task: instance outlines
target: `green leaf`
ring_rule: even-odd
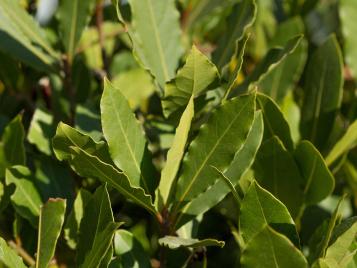
[[[225,171],[229,166],[233,159],[235,154],[243,145],[246,140],[254,119],[255,101],[255,94],[251,94],[236,98],[225,103],[216,110],[201,129],[195,140],[190,145],[183,162],[182,171],[181,175],[178,180],[176,196],[176,200],[180,202],[185,201],[190,201],[206,190],[210,185],[214,184],[218,176],[211,166],[212,165],[220,170]]]
[[[138,240],[134,237],[132,233],[126,230],[121,229],[115,232],[114,241],[114,251],[116,255],[120,257],[120,262],[123,267],[130,267],[147,268],[151,267],[149,256],[144,249]]]
[[[0,2],[0,38],[2,41],[0,44],[0,48],[4,53],[9,54],[18,59],[41,71],[49,72],[55,70],[54,65],[58,63],[60,55],[53,50],[46,39],[44,38],[40,28],[33,18],[19,5],[18,1],[4,0]]]
[[[254,0],[241,0],[238,4],[234,6],[230,16],[228,17],[227,22],[227,28],[225,31],[223,36],[219,40],[217,49],[213,52],[213,61],[221,71],[231,60],[236,53],[238,41],[243,38],[244,35],[247,30],[253,23],[255,19],[256,13],[257,8]]]
[[[25,268],[27,267],[23,262],[22,258],[19,256],[17,254],[14,250],[9,247],[4,239],[0,237],[0,265],[3,264],[7,267]]]
[[[268,139],[276,135],[283,143],[285,147],[289,150],[293,150],[294,145],[291,136],[290,128],[279,107],[271,98],[263,94],[257,94],[257,105],[260,110],[261,108],[264,118],[264,140]]]
[[[277,67],[259,80],[258,87],[260,91],[268,95],[279,103],[283,100],[289,90],[291,90],[300,77],[307,58],[307,42],[303,38],[294,51],[281,61]],[[304,25],[302,19],[299,17],[294,17],[280,24],[274,37],[271,46],[284,46],[290,39],[299,34],[304,34]]]
[[[184,66],[177,72],[176,78],[166,84],[165,89],[165,96],[162,102],[165,117],[167,117],[177,111],[186,107],[192,95],[195,97],[202,95],[209,87],[211,85],[219,79],[219,73],[216,67],[203,53],[198,50],[196,46],[193,46]]]
[[[348,267],[347,265],[351,260],[356,253],[356,251],[354,248],[351,253],[351,248],[352,244],[356,242],[357,236],[356,238],[357,232],[357,218],[351,218],[342,223],[336,227],[334,233],[343,231],[342,232],[331,245],[327,248],[325,258],[323,259],[333,259],[337,263],[338,267]]]
[[[269,226],[278,232],[287,236],[295,245],[299,246],[299,239],[294,222],[284,204],[282,203],[271,194],[260,186],[254,181],[247,191],[241,204],[239,222],[240,232],[245,242],[248,243],[265,228]]]
[[[331,194],[334,188],[335,181],[333,176],[326,165],[323,158],[317,149],[308,141],[301,141],[294,152],[294,156],[303,178],[305,180],[303,193],[304,195],[304,203],[308,205],[315,204],[321,201],[325,198]]]
[[[260,80],[261,80],[276,68],[280,65],[280,64],[286,57],[294,52],[299,45],[302,39],[302,36],[296,36],[288,41],[284,47],[277,47],[271,48],[265,56],[257,65],[250,75],[245,79],[243,83],[233,88],[229,96],[230,97],[236,96],[244,92],[249,88],[256,87]]]
[[[241,149],[236,154],[228,169],[223,174],[235,185],[237,185],[240,179],[247,171],[251,167],[262,140],[263,134],[263,118],[261,112],[256,112],[255,117],[247,138]],[[220,202],[230,191],[229,187],[221,180],[217,180],[214,184],[203,193],[186,205],[179,217],[184,218],[181,220],[185,221],[190,219],[205,212]],[[179,218],[178,225],[179,227],[182,223]]]
[[[105,143],[96,143],[88,136],[84,135],[67,125],[60,123],[53,141],[54,149],[56,155],[59,160],[67,160],[76,173],[81,176],[91,178],[95,178],[107,183],[113,187],[126,197],[143,207],[155,215],[158,215],[152,202],[152,197],[144,192],[143,188],[132,186],[127,176],[123,173],[119,171],[112,165],[107,162],[104,162],[107,153]]]
[[[339,3],[339,16],[341,21],[342,27],[342,32],[344,39],[344,49],[345,59],[348,66],[351,70],[352,74],[355,79],[357,78],[357,52],[355,48],[357,43],[357,37],[353,33],[356,28],[356,23],[354,19],[357,13],[357,4],[355,1],[347,0],[341,0]]]
[[[304,181],[292,155],[288,152],[278,137],[275,136],[262,144],[255,160],[254,167],[254,174],[256,179],[263,188],[267,190],[285,204],[294,220],[298,216],[303,200],[303,194],[301,187]]]
[[[326,162],[329,166],[333,163],[341,156],[345,153],[346,153],[351,149],[357,145],[357,120],[356,120],[349,126],[346,132],[341,139],[337,142],[329,153],[326,158]]]
[[[166,163],[161,173],[161,177],[159,186],[158,190],[159,194],[163,204],[167,205],[172,193],[173,187],[174,189],[175,179],[177,174],[184,154],[189,133],[191,127],[191,123],[194,115],[194,105],[193,96],[192,96],[182,116],[178,125],[172,145],[167,154],[167,158]]]
[[[16,186],[14,192],[11,197],[11,200],[16,212],[23,217],[28,220],[35,228],[38,224],[38,218],[40,214],[40,209],[42,202],[40,195],[37,190],[34,184],[34,180],[29,169],[23,166],[15,166],[6,170],[6,185],[14,184]]]
[[[308,247],[310,248],[310,252],[308,258],[311,263],[319,258],[324,257],[333,233],[333,231],[336,225],[341,217],[341,206],[345,198],[345,196],[343,196],[340,200],[335,209],[328,222],[319,229],[317,231],[320,235],[321,236],[317,237],[318,241],[314,247]],[[310,244],[311,246],[311,241]]]
[[[78,249],[77,254],[77,263],[78,267],[84,267],[88,268],[97,267],[108,250],[112,242],[115,231],[120,225],[120,224],[114,222],[110,201],[106,186],[100,186],[93,195],[93,197],[86,207],[83,218],[80,225]]]
[[[38,108],[35,112],[32,118],[29,130],[27,137],[28,141],[36,146],[38,150],[47,155],[51,155],[52,153],[51,147],[50,140],[53,136],[55,132],[55,128],[53,125],[53,116],[49,113],[42,109]]]
[[[126,26],[133,45],[134,52],[143,65],[151,72],[156,79],[159,85],[163,88],[166,82],[170,81],[174,76],[183,50],[180,44],[180,37],[181,33],[179,23],[179,13],[176,9],[174,0],[130,0],[129,3],[131,10],[131,22],[124,21],[119,9],[118,3],[121,1],[115,0],[117,8],[119,20]]]
[[[47,268],[51,260],[54,255],[57,242],[59,235],[60,235],[64,219],[66,207],[66,200],[62,199],[49,199],[41,208],[39,222],[38,243],[37,247],[36,264],[36,268]]]
[[[307,262],[303,254],[284,236],[273,230],[271,227],[267,226],[254,237],[246,246],[242,254],[241,259],[241,263],[242,267],[253,268],[277,268],[282,267],[297,268],[301,268],[308,267]]]
[[[62,37],[62,42],[66,50],[69,62],[73,62],[72,61],[74,57],[76,48],[81,36],[84,29],[88,24],[94,9],[96,2],[95,0],[88,0],[84,1],[78,0],[62,0],[60,3],[58,13],[59,24]]]
[[[326,142],[332,129],[337,111],[341,105],[342,97],[343,73],[343,66],[342,55],[336,37],[332,35],[315,51],[309,60],[306,72],[306,77],[304,87],[305,93],[301,119],[301,131],[303,138],[308,139],[314,143],[319,150]]]
[[[6,163],[6,168],[14,165],[24,165],[26,161],[25,150],[24,144],[25,132],[22,123],[22,116],[18,115],[7,125],[4,131],[2,138],[3,148],[4,152],[4,156]]]
[[[78,193],[71,211],[67,218],[64,228],[64,236],[67,242],[68,246],[72,249],[76,249],[78,241],[80,224],[82,220],[84,213],[85,208],[87,204],[88,204],[92,197],[91,193],[83,189],[81,189]]]
[[[181,247],[194,248],[198,248],[210,246],[224,247],[225,244],[224,241],[221,241],[213,239],[205,239],[201,240],[197,239],[182,238],[173,236],[166,236],[159,239],[159,244],[163,246],[169,247],[171,249],[177,249]]]
[[[128,101],[131,108],[133,111],[141,106],[145,106],[149,97],[155,92],[155,86],[152,78],[150,74],[145,70],[141,68],[135,68],[125,72],[121,72],[113,78],[112,82],[115,88],[123,89],[120,91]]]
[[[131,110],[127,101],[119,89],[114,88],[112,84],[107,80],[104,81],[104,90],[101,101],[101,117],[104,136],[108,143],[110,153],[114,162],[128,177],[133,186],[140,186],[144,188],[147,193],[152,193],[157,184],[154,176],[155,172],[151,160],[151,156],[148,150],[144,133],[139,123]]]

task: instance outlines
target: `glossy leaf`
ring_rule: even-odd
[[[267,226],[252,239],[246,246],[242,254],[241,259],[241,263],[242,267],[253,268],[277,268],[282,267],[301,268],[308,267],[307,261],[302,253],[284,236],[273,230],[271,227]]]
[[[89,22],[91,16],[96,2],[95,0],[88,0],[84,1],[78,0],[62,0],[60,3],[58,14],[60,29],[62,37],[62,42],[66,50],[69,62],[73,60],[78,43],[81,37],[83,31]]]
[[[213,61],[221,71],[225,65],[227,65],[235,54],[236,53],[238,40],[242,39],[242,38],[247,30],[253,23],[255,19],[256,13],[257,8],[254,0],[243,0],[238,3],[233,9],[227,21],[227,28],[223,36],[219,40],[217,49],[213,52]]]
[[[4,53],[9,54],[22,61],[41,71],[50,72],[55,70],[55,65],[58,64],[59,56],[51,47],[43,35],[40,28],[33,18],[23,9],[17,1],[7,0],[3,0],[0,4],[0,37],[1,41],[0,48]]]
[[[6,184],[9,185],[13,184],[16,186],[14,192],[11,196],[11,201],[17,213],[29,221],[33,226],[37,226],[38,222],[38,218],[40,214],[40,209],[42,202],[40,195],[34,184],[34,180],[29,169],[23,166],[15,166],[6,170]]]
[[[25,268],[27,267],[24,263],[21,257],[16,254],[15,250],[11,249],[4,239],[0,237],[0,264],[3,264],[7,266],[8,267]]]
[[[71,211],[67,218],[66,222],[64,226],[64,236],[66,240],[68,245],[71,249],[75,249],[77,246],[78,241],[80,224],[83,218],[84,213],[86,205],[87,205],[92,198],[92,194],[87,191],[83,189],[81,189],[78,193]]]
[[[246,173],[253,163],[257,152],[262,140],[263,134],[263,118],[261,112],[256,112],[253,124],[246,140],[243,146],[236,154],[228,169],[223,173],[235,186],[239,182],[240,178]],[[230,191],[229,187],[221,180],[217,180],[210,188],[186,205],[182,211],[181,218],[184,221],[194,216],[202,214],[220,202]],[[179,220],[178,225],[183,224]]]
[[[127,101],[119,89],[114,88],[107,79],[104,84],[104,90],[101,101],[101,117],[104,136],[108,143],[110,153],[114,162],[128,177],[133,186],[140,186],[144,188],[147,193],[152,193],[157,183],[154,175],[154,168],[151,161],[151,157],[147,147],[147,143],[144,132],[132,111]]]
[[[184,66],[178,71],[175,79],[166,84],[165,89],[164,98],[162,102],[164,113],[166,117],[177,111],[186,107],[192,95],[196,97],[204,93],[212,83],[216,82],[219,78],[219,73],[216,67],[203,53],[199,51],[197,47],[193,46]]]
[[[144,192],[143,188],[132,186],[127,176],[118,170],[112,165],[106,162],[104,157],[106,153],[106,149],[103,143],[96,143],[88,136],[81,134],[76,130],[62,123],[58,125],[57,133],[53,140],[54,150],[57,157],[61,160],[68,160],[75,172],[80,176],[99,179],[113,187],[126,197],[132,200],[139,205],[145,208],[156,216],[157,213],[152,202],[152,197]]]
[[[189,133],[191,127],[191,123],[194,115],[194,103],[192,96],[182,116],[178,125],[172,145],[167,154],[166,164],[163,169],[161,173],[161,177],[159,186],[158,191],[161,196],[163,204],[167,204],[172,193],[172,191],[175,185],[175,181],[182,159],[184,155]]]
[[[36,146],[38,150],[47,155],[51,155],[52,153],[50,140],[53,136],[55,132],[55,127],[51,124],[53,124],[53,116],[49,113],[41,109],[36,109],[32,119],[27,137],[28,141]]]
[[[54,255],[57,242],[63,225],[66,207],[66,200],[62,199],[49,199],[41,208],[39,223],[38,241],[36,259],[36,268],[47,268],[51,260]]]
[[[342,72],[343,65],[341,52],[335,36],[330,36],[312,55],[308,62],[304,87],[305,96],[302,110],[301,123],[301,130],[303,138],[308,139],[319,149],[324,145],[329,137],[328,133],[332,130],[336,113],[341,104],[343,79]]]
[[[214,239],[205,239],[201,240],[195,239],[182,238],[173,236],[166,236],[164,237],[159,239],[159,244],[163,246],[169,247],[171,249],[177,249],[181,247],[193,248],[197,248],[211,246],[224,247],[225,243],[223,241],[219,241]]]
[[[357,145],[357,121],[354,121],[348,128],[346,132],[340,140],[334,145],[332,149],[329,153],[326,158],[326,161],[327,165],[331,165],[333,163],[341,156],[345,153],[346,153],[351,149]]]
[[[289,150],[293,150],[294,145],[291,136],[290,128],[279,107],[271,98],[263,94],[257,94],[257,106],[262,110],[264,121],[264,140],[268,139],[276,135],[283,143],[285,147]]]
[[[114,0],[117,6],[118,16],[122,23],[126,25],[131,40],[133,45],[134,52],[142,64],[151,72],[163,89],[165,82],[169,81],[174,77],[177,66],[182,53],[182,49],[180,43],[179,13],[176,9],[174,0],[129,0],[131,12],[131,22],[124,21],[118,6],[118,0]]]
[[[133,234],[126,230],[116,230],[114,238],[114,251],[116,255],[120,257],[120,262],[123,267],[131,267],[146,268],[150,268],[151,266],[149,257],[142,246],[139,242],[134,236]]]
[[[309,205],[318,203],[331,194],[334,188],[335,181],[333,176],[326,165],[323,158],[319,152],[310,142],[306,141],[302,141],[297,147],[294,153],[294,156],[296,160],[302,175],[303,179],[305,180],[303,193],[304,195],[304,203]]]
[[[176,198],[179,202],[192,200],[207,189],[211,185],[216,181],[217,175],[211,167],[211,164],[220,170],[225,171],[233,159],[235,154],[242,146],[246,140],[254,119],[255,99],[255,94],[251,94],[236,98],[227,102],[218,108],[201,129],[197,137],[190,145],[187,154],[184,159],[182,169],[182,173],[178,180]]]
[[[297,217],[301,206],[303,202],[303,194],[301,187],[303,183],[303,179],[293,157],[286,149],[278,137],[274,136],[274,137],[264,142],[261,147],[258,153],[253,167],[255,176],[256,179],[263,188],[267,190],[285,204],[293,218]]]
[[[347,0],[341,0],[339,3],[339,14],[342,26],[342,31],[344,39],[344,46],[345,56],[346,62],[351,70],[352,74],[355,79],[357,78],[357,53],[355,47],[357,43],[357,38],[353,33],[357,27],[354,19],[351,19],[356,16],[357,12],[357,5],[355,1]]]
[[[282,203],[271,194],[258,185],[256,182],[253,182],[246,193],[240,207],[240,212],[239,223],[241,234],[245,242],[248,243],[265,228],[269,226],[278,232],[287,236],[295,245],[299,246],[299,239],[294,222],[284,204]]]
[[[77,263],[78,267],[84,267],[88,268],[93,267],[98,267],[102,259],[112,243],[115,231],[119,226],[120,224],[114,222],[109,196],[105,186],[100,186],[93,195],[93,197],[86,207],[83,218],[80,225],[78,249],[77,254]]]

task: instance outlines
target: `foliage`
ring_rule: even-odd
[[[357,58],[355,37],[357,6],[355,0],[225,0],[112,0],[64,0],[60,1],[0,0],[0,267],[18,268],[75,267],[242,267],[351,268],[357,266]]]

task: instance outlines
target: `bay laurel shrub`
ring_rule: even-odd
[[[352,268],[357,266],[357,90],[357,44],[356,31],[357,2],[353,0],[286,0],[132,0],[126,1],[80,0],[40,1],[0,0],[0,267],[18,268],[31,267],[101,267],[149,267]]]

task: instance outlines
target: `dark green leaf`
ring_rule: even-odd
[[[319,149],[323,147],[329,137],[329,134],[332,129],[337,111],[340,107],[342,98],[343,73],[343,62],[341,52],[336,38],[333,34],[313,54],[309,60],[306,72],[306,77],[304,87],[305,93],[301,119],[301,130],[303,138],[309,139]]]
[[[47,268],[51,260],[54,255],[57,242],[59,236],[63,225],[66,207],[66,200],[62,199],[49,199],[41,208],[39,223],[38,241],[36,259],[36,268]]]

